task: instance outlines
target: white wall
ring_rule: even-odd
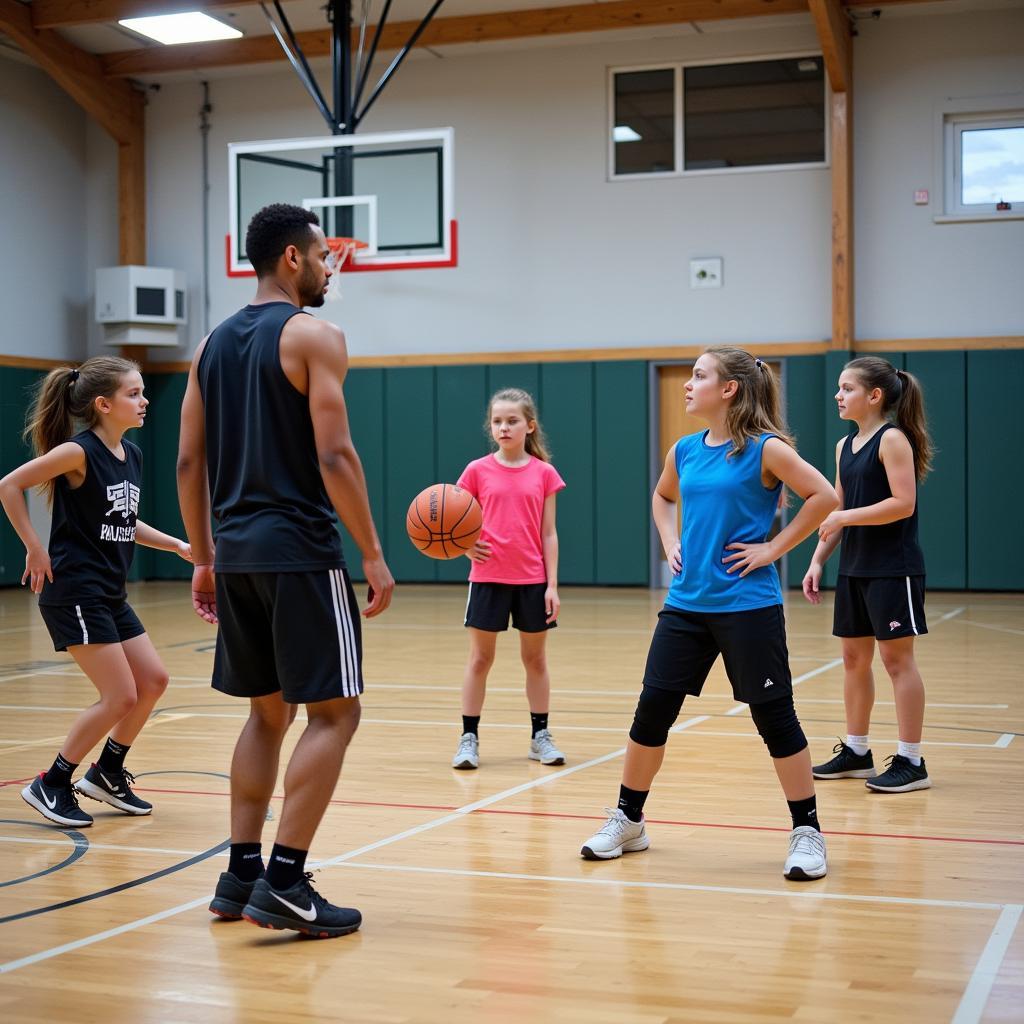
[[[943,212],[943,171],[935,152],[938,119],[946,101],[997,96],[1024,110],[1024,9],[927,17],[890,17],[887,10],[879,22],[861,21],[855,45],[855,92],[854,96],[856,331],[858,338],[894,338],[1024,334],[1024,220],[954,224],[934,223],[933,218]],[[914,206],[913,191],[930,189],[930,205]]]
[[[86,353],[87,307],[91,294],[91,272],[86,259],[88,229],[86,115],[45,73],[21,61],[0,55],[0,199],[3,211],[0,256],[0,354],[45,358],[82,359]]]

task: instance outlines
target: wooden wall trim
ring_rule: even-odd
[[[629,348],[597,348],[504,352],[361,356],[351,357],[350,364],[354,367],[368,368],[459,365],[638,360],[655,362],[694,359],[705,350],[704,344]],[[977,336],[973,337],[905,339],[866,339],[853,342],[854,353],[1016,349],[1024,349],[1024,336]],[[742,346],[760,356],[777,358],[823,354],[830,350],[829,342],[817,342],[746,344]],[[8,355],[0,355],[0,366],[43,369],[75,364],[76,360],[60,360]],[[188,372],[189,361],[145,362],[144,369],[148,374]]]

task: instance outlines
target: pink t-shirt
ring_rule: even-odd
[[[510,467],[499,463],[491,454],[470,463],[459,478],[458,486],[470,492],[480,503],[483,513],[483,529],[480,539],[491,545],[492,555],[484,563],[472,562],[469,581],[511,584],[526,584],[546,582],[541,530],[545,498],[567,486],[552,465],[534,457],[521,467]]]

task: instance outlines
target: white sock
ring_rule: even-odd
[[[922,761],[920,753],[920,743],[906,743],[901,740],[898,743],[898,755],[904,757],[916,766],[920,766]]]
[[[860,736],[847,734],[846,744],[853,752],[859,756],[863,756],[867,754],[869,750],[869,735]]]

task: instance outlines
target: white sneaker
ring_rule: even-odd
[[[586,841],[580,852],[584,859],[592,860],[615,859],[627,852],[638,852],[648,849],[650,844],[645,828],[645,820],[637,823],[630,820],[621,809],[605,808],[610,817],[603,827]]]
[[[556,746],[549,730],[545,729],[538,732],[531,740],[529,755],[529,759],[540,761],[544,765],[561,765],[565,763],[565,756]]]
[[[791,833],[788,858],[785,863],[784,874],[787,879],[798,881],[812,880],[824,877],[827,873],[827,862],[825,841],[823,836],[817,829],[806,825],[795,828]]]
[[[452,768],[467,770],[479,768],[479,744],[478,735],[471,733],[464,733],[461,738],[457,752],[452,761]]]

